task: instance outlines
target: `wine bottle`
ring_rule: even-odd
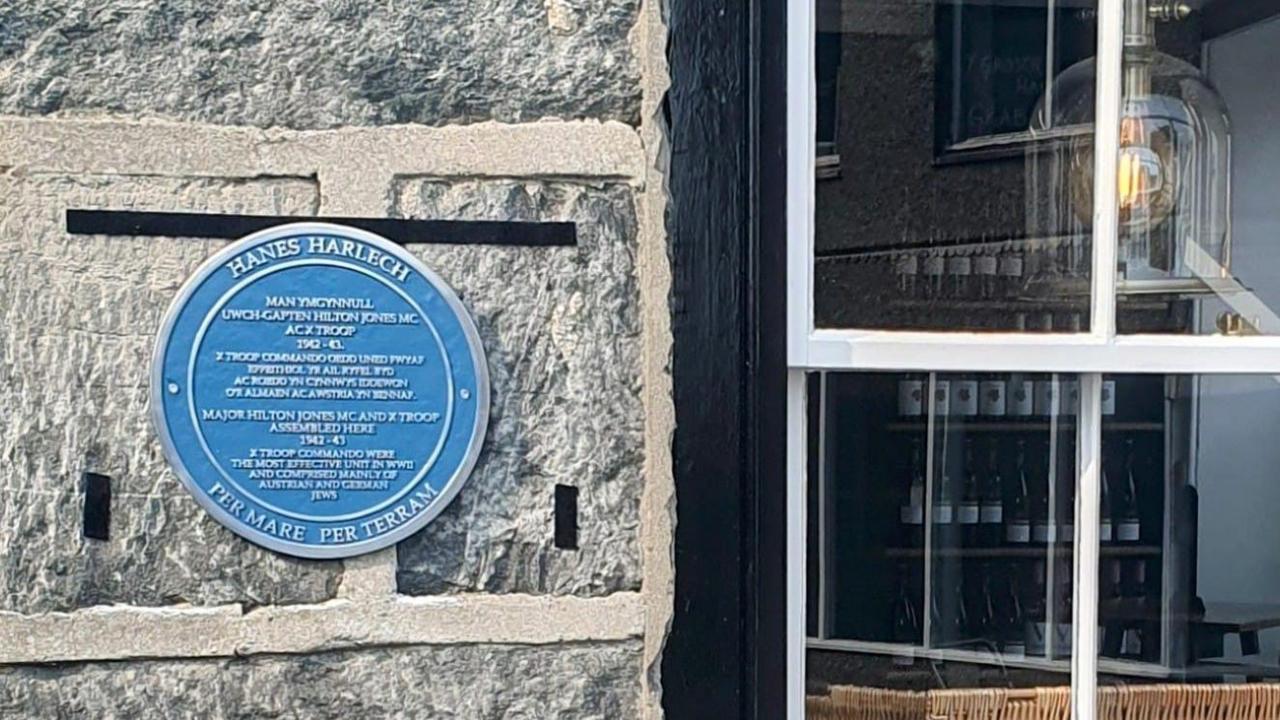
[[[917,280],[919,273],[919,259],[914,252],[906,251],[898,259],[897,268],[899,283],[899,289],[902,299],[914,299],[917,293]]]
[[[1026,653],[1030,656],[1043,656],[1046,651],[1047,628],[1046,599],[1046,565],[1044,560],[1036,560],[1031,569],[1031,592],[1026,605]]]
[[[1070,657],[1072,651],[1073,585],[1070,573],[1063,573],[1061,584],[1062,591],[1059,595],[1058,610],[1055,620],[1054,629],[1054,656],[1058,658]]]
[[[1102,591],[1104,595],[1104,605],[1109,605],[1113,612],[1118,610],[1123,595],[1122,572],[1123,562],[1118,558],[1110,558],[1105,563],[1103,570],[1105,574]]]
[[[961,496],[956,515],[957,522],[961,527],[963,544],[968,547],[975,547],[978,543],[978,528],[980,520],[981,496],[972,438],[965,438],[963,477]]]
[[[992,570],[989,563],[984,563],[980,566],[981,584],[981,593],[978,599],[977,614],[973,620],[973,632],[974,636],[994,643],[998,642],[1000,631],[992,588]]]
[[[915,437],[912,441],[911,456],[906,496],[900,510],[900,521],[903,526],[904,540],[907,547],[923,547],[924,533],[924,524],[925,475],[920,439]]]
[[[1099,645],[1102,656],[1116,658],[1121,656],[1123,647],[1124,623],[1120,618],[1124,617],[1122,586],[1122,563],[1120,559],[1112,558],[1105,561],[1100,571],[1101,575],[1099,618],[1103,628],[1100,638]]]
[[[1057,540],[1066,543],[1074,543],[1074,534],[1076,479],[1075,465],[1076,453],[1076,442],[1074,433],[1070,433],[1063,444],[1064,448],[1060,455],[1058,466],[1061,470],[1055,475],[1058,488],[1057,503],[1058,523]]]
[[[962,642],[968,637],[970,628],[963,582],[958,582],[954,584],[953,599],[953,606],[945,637],[954,642]]]
[[[1025,629],[1025,618],[1018,590],[1016,576],[1011,572],[1008,582],[1008,591],[1003,606],[1002,650],[1004,655],[1015,657],[1021,657],[1026,655]]]
[[[908,570],[906,563],[901,563],[898,570],[899,574],[898,592],[893,604],[891,625],[892,641],[899,644],[916,645],[922,643],[922,635],[918,612],[910,590]]]
[[[973,259],[973,269],[976,281],[978,285],[979,298],[985,300],[998,299],[998,259],[994,253],[985,253]]]
[[[956,299],[969,299],[972,295],[971,281],[972,271],[972,259],[967,255],[958,253],[947,259],[946,267],[952,283],[951,296]]]
[[[945,260],[941,254],[931,254],[925,257],[923,265],[924,278],[926,285],[925,296],[934,300],[944,299],[945,294],[944,284],[945,274]]]
[[[1034,415],[1048,419],[1061,414],[1061,384],[1056,374],[1039,375],[1034,383]]]
[[[1133,559],[1121,567],[1128,566],[1128,572],[1123,575],[1121,591],[1124,597],[1128,598],[1135,606],[1140,604],[1146,597],[1146,562],[1142,559]]]
[[[961,374],[953,379],[951,384],[952,404],[952,409],[955,415],[965,417],[973,417],[977,415],[979,402],[978,391],[978,382],[975,375],[969,374]]]
[[[955,497],[951,477],[951,472],[944,455],[938,458],[940,466],[939,480],[935,487],[932,512],[933,510],[932,521],[934,525],[949,526],[954,522],[954,503]]]
[[[1140,626],[1133,624],[1125,626],[1123,631],[1121,648],[1120,653],[1120,658],[1131,660],[1140,660],[1143,653],[1143,638]]]
[[[1129,543],[1138,543],[1141,536],[1141,527],[1138,488],[1135,466],[1135,457],[1132,439],[1127,439],[1125,443],[1124,484],[1120,517],[1115,530],[1115,538],[1118,542]]]
[[[1158,589],[1148,585],[1152,578],[1147,573],[1147,564],[1145,560],[1138,560],[1136,569],[1138,590],[1137,594],[1138,614],[1144,618],[1158,617],[1159,611]],[[1158,662],[1160,647],[1160,624],[1158,620],[1144,620],[1139,629],[1138,635],[1140,648],[1139,655],[1140,659],[1146,662]]]
[[[1020,438],[1017,442],[1017,449],[1013,495],[1011,501],[1011,512],[1005,513],[1006,523],[1006,539],[1010,544],[1021,545],[1029,543],[1031,539],[1030,502],[1026,463],[1025,441]]]
[[[1023,284],[1023,269],[1024,263],[1022,253],[1011,249],[1000,257],[998,263],[998,270],[1000,278],[1001,294],[1005,296],[1012,296],[1021,292]]]
[[[1027,375],[1019,373],[1013,375],[1008,383],[1007,396],[1007,415],[1024,420],[1031,418],[1034,414],[1034,382]]]
[[[946,626],[943,622],[939,599],[941,597],[939,589],[934,589],[933,596],[929,601],[929,606],[930,620],[934,635],[933,644],[936,645],[939,639],[946,641],[944,634],[946,630]]]
[[[1144,560],[1138,559],[1131,562],[1128,576],[1127,587],[1123,591],[1126,603],[1130,604],[1139,618],[1147,615],[1146,565]],[[1121,656],[1127,659],[1140,660],[1146,659],[1152,649],[1144,623],[1138,622],[1126,626],[1122,641]]]
[[[1106,461],[1107,455],[1106,443],[1104,441],[1102,452],[1103,461],[1101,465],[1100,488],[1101,492],[1100,507],[1100,518],[1099,539],[1100,543],[1110,543],[1113,539],[1113,524],[1110,483],[1106,470],[1107,465]]]
[[[985,377],[979,384],[980,407],[979,411],[981,415],[992,418],[1003,418],[1006,414],[1006,390],[1007,384],[1002,375],[992,374]]]
[[[924,398],[927,381],[920,374],[907,374],[898,382],[898,411],[900,416],[907,417],[918,417],[923,415],[925,410]]]
[[[1058,277],[1069,278],[1073,275],[1073,253],[1071,249],[1072,241],[1067,238],[1058,242],[1052,247],[1050,256],[1051,274]]]
[[[988,449],[988,460],[985,473],[982,477],[980,496],[980,543],[986,547],[995,547],[999,545],[1004,522],[1003,503],[1003,482],[999,467],[999,441],[995,438],[990,438]]]
[[[1033,475],[1031,516],[1032,528],[1032,541],[1038,543],[1051,543],[1056,542],[1056,518],[1050,513],[1050,491],[1048,464],[1048,447],[1046,442],[1044,455],[1045,463],[1036,462],[1036,469]]]
[[[1116,382],[1113,380],[1104,379],[1102,384],[1101,393],[1101,414],[1104,416],[1113,416],[1116,412]]]
[[[933,412],[936,418],[941,419],[947,418],[951,413],[951,382],[939,375],[934,382]]]
[[[1064,414],[1069,417],[1074,417],[1079,414],[1080,402],[1080,392],[1079,381],[1075,379],[1071,379],[1062,384],[1063,391],[1062,393],[1063,397],[1062,402]]]

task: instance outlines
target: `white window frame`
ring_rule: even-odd
[[[806,419],[806,372],[825,370],[860,371],[1011,371],[1080,373],[1081,403],[1078,454],[1074,627],[1072,670],[1073,719],[1094,720],[1096,703],[1097,641],[1097,619],[1098,538],[1102,373],[1166,373],[1171,374],[1280,373],[1280,333],[1269,336],[1174,335],[1117,335],[1115,320],[1118,222],[1116,180],[1120,117],[1123,0],[1097,0],[1097,52],[1094,205],[1090,332],[1037,334],[817,329],[814,320],[813,295],[815,182],[815,0],[787,0],[787,122],[786,139],[788,430],[787,607],[788,719],[804,718],[805,647]]]

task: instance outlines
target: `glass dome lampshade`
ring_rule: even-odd
[[[1196,67],[1155,49],[1153,26],[1156,16],[1175,17],[1164,4],[1153,11],[1146,0],[1128,0],[1122,72],[1122,103],[1117,164],[1119,292],[1204,292],[1212,289],[1215,279],[1228,278],[1230,257],[1229,204],[1230,143],[1228,118],[1222,100]],[[1032,237],[1082,252],[1091,237],[1093,209],[1095,78],[1095,62],[1091,59],[1075,64],[1057,76],[1036,107],[1030,130],[1035,142],[1027,154],[1028,229]]]

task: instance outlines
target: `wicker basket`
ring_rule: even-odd
[[[921,692],[900,691],[852,686],[833,686],[829,695],[818,697],[811,696],[806,699],[806,720],[924,720],[928,711],[929,693]]]
[[[811,696],[806,699],[807,720],[1070,720],[1070,688],[941,690],[914,692],[834,685],[827,696]],[[1098,720],[1280,720],[1280,685],[1250,684],[1246,685],[1156,685],[1103,687],[1098,690]]]
[[[1280,720],[1280,685],[1260,684],[1243,685],[1162,685],[1099,688],[1099,720]]]
[[[940,719],[951,720],[1070,720],[1070,693],[1068,687],[1047,687],[1025,690],[995,689],[960,690],[942,690],[929,692],[929,709],[928,720]]]

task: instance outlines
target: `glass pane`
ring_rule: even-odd
[[[1062,198],[1083,175],[1056,175],[1063,147],[1090,146],[1092,137],[1095,30],[1093,3],[1080,0],[817,0],[816,77],[815,319],[817,327],[974,331],[1076,332],[1089,330],[1090,229],[1080,223],[1081,209]]]
[[[1099,701],[1104,709],[1099,718],[1141,717],[1218,718],[1280,718],[1280,685],[1263,685],[1280,680],[1280,493],[1280,446],[1273,438],[1280,421],[1280,379],[1274,376],[1186,376],[1132,375],[1105,378],[1114,402],[1104,401],[1099,609]]]
[[[1216,334],[1280,334],[1280,255],[1273,244],[1280,235],[1280,203],[1274,202],[1280,174],[1280,135],[1273,126],[1280,113],[1280,95],[1273,82],[1280,55],[1280,12],[1271,0],[1211,0],[1197,12],[1164,0],[1127,0],[1118,181],[1119,219],[1117,325],[1121,333]]]
[[[861,717],[873,708],[886,712],[875,717],[946,717],[955,709],[983,702],[1025,702],[1030,688],[1056,688],[1048,694],[1066,703],[1070,671],[1078,381],[1075,375],[907,373],[826,373],[811,382],[810,524],[809,629],[806,682],[810,718]]]

